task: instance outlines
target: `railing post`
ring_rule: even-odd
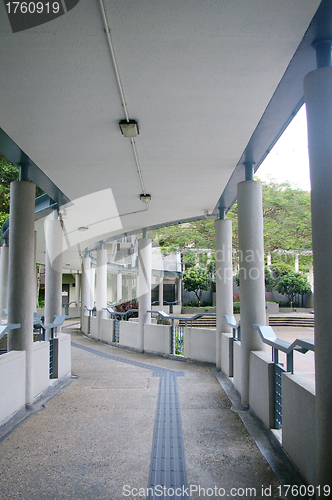
[[[175,330],[174,319],[172,319],[171,328],[171,354],[175,354]]]

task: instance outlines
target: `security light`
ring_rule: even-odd
[[[121,120],[119,123],[120,128],[122,133],[125,137],[135,137],[139,134],[138,125],[136,121],[134,120]]]
[[[151,202],[151,195],[149,194],[141,194],[140,196],[140,200],[145,203],[149,202],[150,200]]]

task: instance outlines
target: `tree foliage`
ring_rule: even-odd
[[[189,292],[194,292],[198,300],[199,306],[200,308],[202,295],[203,291],[208,290],[211,284],[211,280],[207,272],[203,269],[199,267],[190,267],[183,275],[183,280],[184,288]]]
[[[266,253],[277,251],[311,249],[311,224],[310,193],[293,187],[286,182],[280,184],[273,180],[262,182],[263,198],[264,244]],[[195,249],[197,255],[204,249],[210,249],[213,253],[215,249],[215,239],[214,220],[204,219],[159,229],[155,232],[155,239],[160,245],[164,254],[180,251],[185,262],[185,254]],[[233,228],[233,248],[236,255],[238,248],[238,214],[237,203],[235,203],[227,215],[227,219],[231,219]],[[285,254],[277,260],[290,260],[294,261],[294,257]],[[192,261],[194,257],[187,257]],[[289,265],[294,268],[294,264]]]
[[[0,228],[7,219],[8,219],[9,215],[10,201],[10,183],[19,179],[19,169],[14,165],[10,162],[0,153]],[[43,194],[43,190],[36,186],[36,198],[42,194]]]
[[[213,249],[215,246],[214,238],[215,240],[214,224],[213,220],[204,219],[191,222],[183,223],[171,226],[167,226],[156,230],[155,239],[159,244],[163,252],[167,254],[178,252],[185,253],[186,250],[193,249]]]
[[[10,163],[4,156],[0,154],[0,210],[0,228],[9,216],[10,194],[10,183],[13,181],[18,180],[19,175],[19,171],[17,167]]]
[[[297,294],[302,295],[306,294],[311,292],[311,288],[306,275],[292,271],[280,277],[275,289],[280,293],[286,295],[291,304],[291,307]]]
[[[310,193],[299,189],[295,189],[287,182],[279,184],[272,180],[268,183],[262,183],[263,193],[264,242],[266,251],[270,252],[277,250],[311,249],[311,212]]]

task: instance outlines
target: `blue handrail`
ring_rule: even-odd
[[[278,338],[270,326],[253,324],[251,326],[258,331],[264,343],[272,347],[272,358],[274,365],[274,414],[275,428],[280,429],[282,426],[282,373],[286,371],[292,373],[294,372],[294,361],[293,356],[294,350],[304,354],[309,351],[315,351],[314,339],[296,339],[291,343]],[[286,353],[287,360],[286,369],[279,363],[279,351]]]
[[[233,340],[236,341],[241,341],[241,330],[240,321],[238,322],[236,322],[235,317],[232,315],[224,315],[224,319],[225,318],[227,323],[232,327],[233,331]]]
[[[251,326],[259,332],[262,339],[265,344],[270,345],[273,349],[273,361],[278,357],[278,351],[281,351],[285,353],[287,357],[287,371],[293,373],[294,368],[293,361],[293,354],[294,350],[303,354],[308,353],[306,352],[315,350],[314,339],[296,339],[291,343],[278,338],[273,331],[272,327],[263,325],[252,324]]]

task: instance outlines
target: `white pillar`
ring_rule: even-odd
[[[8,309],[8,275],[9,253],[9,249],[7,244],[5,244],[1,247],[0,268],[0,319],[4,319],[6,316],[4,313],[4,309]]]
[[[120,271],[117,275],[117,279],[116,283],[117,289],[116,298],[117,296],[117,302],[120,302],[122,299],[122,274]]]
[[[97,315],[101,318],[106,318],[106,311],[104,310],[107,306],[107,249],[98,249],[97,252],[97,266],[96,270],[97,276],[96,275],[97,283],[97,302],[96,306],[97,310]]]
[[[137,296],[139,304],[139,338],[138,349],[144,351],[144,324],[151,323],[151,314],[146,312],[151,309],[151,247],[152,249],[151,239],[145,238],[139,239],[138,250],[138,261],[139,267],[138,288],[138,292]]]
[[[81,280],[81,276],[79,272],[77,270],[77,273],[75,275],[75,298],[76,306],[79,307],[80,303],[80,296]]]
[[[177,300],[179,304],[181,304],[182,298],[182,280],[181,278],[177,278]]]
[[[132,299],[133,280],[132,276],[130,274],[127,279],[128,289],[128,301],[131,301]]]
[[[61,315],[62,311],[62,267],[63,245],[63,233],[60,220],[52,219],[47,219],[44,224],[45,236],[45,311],[45,322],[48,324],[53,323],[55,315]],[[49,338],[50,332],[47,332],[47,338]]]
[[[247,180],[238,184],[238,228],[240,271],[241,329],[241,369],[242,373],[241,388],[241,400],[244,405],[249,405],[249,360],[251,351],[264,350],[264,345],[257,331],[252,328],[252,324],[266,325],[265,300],[264,244],[263,231],[262,185],[252,180]]]
[[[311,260],[309,263],[309,275],[308,280],[311,286],[312,290],[313,290],[314,279],[313,268],[313,263]]]
[[[161,275],[159,279],[159,291],[158,289],[159,295],[159,305],[161,311],[163,307],[164,296],[163,291],[163,275]]]
[[[295,272],[299,272],[299,255],[296,251],[295,256]]]
[[[272,261],[271,255],[270,251],[269,253],[268,251],[267,258],[267,266],[270,270]]]
[[[91,309],[93,308],[94,296],[94,292],[93,288],[94,284],[92,277],[91,258],[89,257],[84,257],[82,262],[83,266],[82,271],[82,315],[87,315],[89,314],[86,308]]]
[[[311,189],[312,237],[314,272],[315,343],[316,391],[316,460],[317,468],[316,485],[332,485],[332,435],[331,431],[332,421],[332,341],[331,336],[332,314],[332,271],[331,262],[332,240],[332,124],[332,67],[322,67],[306,75],[304,82],[304,93],[307,110]]]
[[[221,369],[221,334],[231,332],[231,328],[227,323],[224,315],[233,315],[233,279],[232,256],[232,220],[219,219],[215,221],[216,269],[216,368]]]
[[[26,350],[26,405],[31,405],[33,400],[33,314],[35,307],[35,268],[34,251],[35,243],[34,222],[35,214],[35,185],[27,181],[16,181],[11,183],[10,194],[10,236],[9,259],[9,283],[8,306],[8,323],[21,323],[21,328],[8,333],[8,350]]]

